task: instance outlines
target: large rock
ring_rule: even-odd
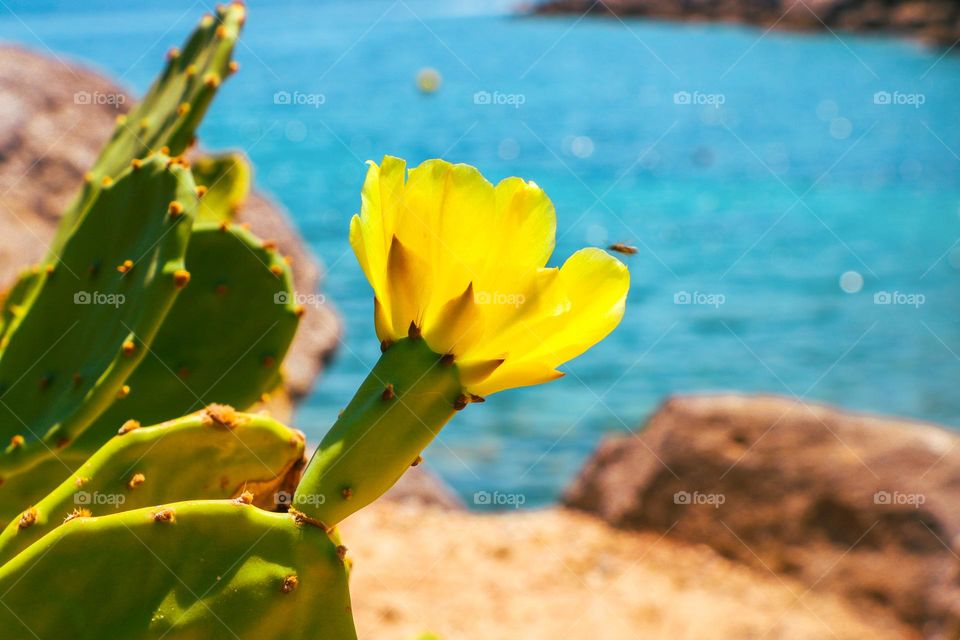
[[[770,29],[815,30],[839,29],[861,32],[881,32],[915,38],[934,46],[951,48],[960,36],[960,3],[950,0],[809,0],[802,2],[791,0],[687,0],[683,2],[672,2],[668,0],[607,0],[603,3],[592,0],[546,0],[533,4],[532,12],[542,14],[594,14],[698,21],[703,20],[733,21],[753,24]]]
[[[676,397],[665,403],[638,435],[607,438],[566,493],[565,504],[596,514],[615,526],[668,533],[671,538],[709,545],[724,556],[804,583],[809,589],[842,594],[865,612],[887,610],[929,637],[956,637],[960,610],[960,437],[933,425],[853,414],[785,398],[728,396]]]
[[[0,288],[6,287],[22,268],[43,257],[61,212],[78,189],[85,171],[92,165],[100,149],[113,130],[116,116],[129,108],[134,99],[108,79],[83,67],[11,46],[0,46],[0,223]],[[305,396],[338,343],[341,323],[330,305],[308,306],[285,364],[287,389],[295,398]],[[279,205],[254,192],[239,213],[238,220],[247,222],[261,238],[275,240],[283,253],[292,257],[296,290],[306,293],[317,291],[322,271]],[[83,96],[104,96],[97,100],[83,100]]]

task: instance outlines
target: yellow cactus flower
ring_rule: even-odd
[[[431,159],[408,172],[404,160],[386,156],[379,166],[371,161],[363,188],[361,212],[351,220],[350,243],[375,293],[375,325],[379,339],[389,344],[411,335],[422,337],[433,352],[454,357],[466,390],[481,397],[508,388],[541,383],[562,376],[555,368],[596,344],[615,328],[623,316],[629,283],[629,273],[622,263],[599,248],[577,250],[560,268],[546,266],[555,246],[556,218],[553,204],[539,186],[512,176],[494,186],[473,166]]]

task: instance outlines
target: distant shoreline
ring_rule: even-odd
[[[800,31],[841,31],[859,33],[869,33],[915,39],[931,47],[954,49],[960,39],[960,3],[952,0],[894,0],[888,4],[873,0],[821,0],[807,2],[803,0],[691,0],[684,2],[669,0],[547,0],[529,7],[527,12],[535,15],[586,14],[626,17],[645,17],[679,21],[710,21],[749,24],[764,28]]]

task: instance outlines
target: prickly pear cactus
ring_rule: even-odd
[[[212,405],[201,411],[160,425],[143,427],[133,419],[123,424],[118,433],[48,495],[25,510],[0,533],[0,565],[61,524],[74,518],[109,514],[187,499],[215,499],[237,497],[247,490],[252,494],[254,503],[273,509],[273,494],[304,460],[304,440],[303,435],[264,415],[240,413],[225,405]]]
[[[308,467],[294,497],[294,506],[325,526],[333,526],[373,501],[393,485],[410,466],[418,463],[420,454],[453,415],[463,392],[457,365],[442,362],[442,356],[431,351],[422,339],[407,338],[389,346],[340,417],[321,442]],[[386,426],[371,433],[377,424]]]
[[[296,331],[299,313],[293,297],[292,276],[289,267],[271,243],[262,241],[244,228],[236,225],[212,226],[196,226],[192,233],[186,259],[191,279],[166,318],[150,348],[151,353],[138,367],[129,380],[130,389],[151,389],[149,394],[132,394],[117,400],[75,444],[88,455],[97,449],[117,425],[130,418],[150,424],[188,413],[214,401],[243,409],[251,406],[279,381],[281,364]]]
[[[197,213],[197,223],[219,223],[232,221],[249,193],[252,176],[250,165],[244,156],[238,152],[199,156],[191,162],[191,169],[198,187],[204,191]]]
[[[157,154],[136,163],[100,189],[84,211],[80,223],[66,240],[58,257],[41,265],[42,276],[31,301],[10,331],[0,357],[0,439],[10,443],[0,455],[0,479],[22,472],[71,443],[119,396],[137,392],[124,383],[143,358],[166,313],[190,276],[183,266],[196,199],[191,173],[164,155]],[[0,485],[0,504],[5,493]]]
[[[80,640],[101,640],[105,638],[191,640],[219,638],[252,638],[298,640],[354,640],[356,636],[352,619],[344,548],[333,542],[324,530],[304,522],[294,514],[270,513],[240,501],[201,501],[166,504],[93,518],[81,516],[66,522],[0,567],[0,588],[5,606],[0,608],[0,627],[9,637],[68,638]]]
[[[65,213],[53,241],[48,257],[55,258],[79,221],[87,202],[95,196],[104,178],[115,178],[133,159],[141,159],[154,152],[162,152],[178,157],[194,142],[196,129],[222,82],[238,68],[231,57],[246,15],[246,8],[240,2],[222,6],[213,14],[204,16],[182,49],[172,49],[168,55],[167,66],[141,101],[127,114],[119,117],[113,134],[90,171],[82,191]]]

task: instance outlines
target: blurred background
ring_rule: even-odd
[[[606,342],[563,368],[568,376],[549,385],[500,393],[483,407],[465,411],[426,453],[427,462],[474,508],[475,491],[497,491],[523,495],[526,507],[553,503],[604,433],[633,430],[670,394],[714,390],[763,391],[960,426],[960,336],[958,288],[960,274],[960,134],[956,117],[960,94],[960,56],[910,39],[834,31],[824,25],[805,33],[749,25],[660,21],[593,15],[530,15],[513,2],[420,0],[258,1],[249,4],[249,21],[236,54],[243,71],[226,84],[200,131],[201,143],[210,149],[241,148],[254,162],[257,185],[285,205],[304,237],[329,270],[323,291],[343,316],[346,332],[335,360],[298,413],[297,424],[316,443],[380,355],[372,321],[372,294],[346,242],[349,217],[358,210],[365,161],[389,154],[405,157],[411,166],[434,156],[475,165],[492,181],[516,174],[539,183],[553,199],[558,213],[557,265],[578,247],[626,243],[639,251],[620,257],[630,266],[633,282],[625,320]],[[161,67],[165,50],[182,42],[207,3],[186,0],[140,3],[5,0],[0,11],[0,38],[95,67],[141,95]],[[435,92],[422,92],[417,76],[434,69],[441,83]]]

